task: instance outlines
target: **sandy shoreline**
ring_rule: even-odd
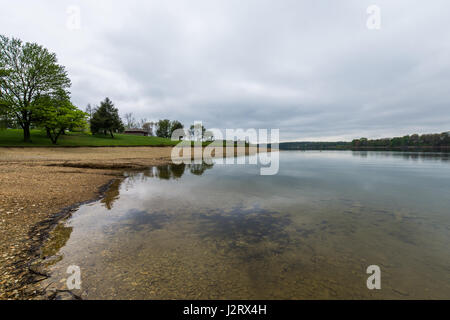
[[[0,148],[0,299],[25,299],[33,296],[33,286],[26,285],[35,280],[37,275],[30,272],[29,264],[33,259],[54,220],[60,218],[69,213],[71,208],[87,201],[98,199],[111,181],[123,178],[123,169],[137,169],[170,162],[171,147],[137,147],[133,148],[121,147],[104,148]]]

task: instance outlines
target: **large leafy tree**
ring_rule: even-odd
[[[19,124],[23,128],[25,141],[30,141],[30,127],[34,119],[33,102],[43,96],[52,96],[58,91],[62,90],[67,91],[71,84],[66,72],[65,68],[57,63],[57,59],[55,54],[50,52],[45,48],[35,43],[23,43],[20,39],[9,38],[0,34],[0,70],[3,70],[3,75],[0,79],[0,87],[1,99],[8,109],[8,112],[14,116]]]
[[[157,124],[157,126],[156,135],[159,137],[167,138],[169,137],[171,132],[170,133],[171,124],[170,120],[166,119],[162,120],[159,120]]]
[[[101,102],[99,107],[95,111],[90,122],[91,126],[91,132],[94,134],[102,132],[106,135],[109,132],[112,138],[114,138],[113,132],[120,132],[124,130],[124,126],[120,117],[118,113],[118,109],[114,107],[113,103],[108,97],[105,100]]]
[[[88,114],[78,109],[71,103],[68,95],[63,91],[61,91],[52,96],[47,95],[41,97],[33,102],[32,109],[35,118],[35,122],[46,129],[47,135],[53,144],[57,144],[58,139],[65,129],[71,129],[77,127],[83,127],[86,123],[86,119]]]
[[[171,137],[175,130],[184,128],[183,124],[179,121],[177,120],[171,121],[167,119],[163,119],[165,120],[159,120],[157,124],[156,136],[166,138],[171,138]]]
[[[172,136],[176,130],[185,128],[184,127],[183,124],[179,121],[177,120],[175,120],[171,122],[170,127],[170,133],[169,138],[172,137]],[[178,138],[180,138],[179,136]]]

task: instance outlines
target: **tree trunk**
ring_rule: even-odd
[[[110,130],[110,134],[113,139],[114,137],[113,132],[114,131]]]
[[[64,129],[62,129],[56,134],[54,142],[55,146],[57,143],[57,141],[61,134],[64,134]]]
[[[31,140],[30,125],[28,124],[24,124],[23,128],[24,134],[24,141],[27,142],[31,142]]]
[[[52,144],[56,145],[57,143],[57,141],[59,137],[62,133],[62,130],[56,133],[53,129],[53,133],[49,136],[52,143]],[[52,132],[48,129],[47,128],[48,132]]]

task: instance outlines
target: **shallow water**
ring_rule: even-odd
[[[151,168],[144,172],[128,173],[125,181],[114,183],[104,200],[82,206],[66,221],[58,226],[43,251],[43,255],[52,256],[48,261],[52,277],[41,285],[66,290],[67,266],[76,265],[81,269],[81,289],[73,291],[86,299],[363,299],[395,298],[400,299],[450,299],[450,163],[448,155],[392,152],[355,152],[339,151],[317,152],[286,151],[280,153],[280,172],[274,176],[259,176],[259,167],[250,165],[169,165]],[[366,269],[370,265],[378,265],[381,270],[381,290],[368,290]]]

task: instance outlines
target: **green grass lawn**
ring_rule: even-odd
[[[93,135],[85,133],[69,133],[66,135],[62,135],[58,140],[57,146],[129,146],[172,146],[177,144],[177,141],[172,141],[166,138],[137,136],[121,134],[115,134],[113,139],[108,135]],[[23,140],[23,130],[9,129],[6,130],[0,130],[0,146],[31,146],[54,146],[44,132],[40,130],[32,130],[31,135],[32,143],[25,143]]]

